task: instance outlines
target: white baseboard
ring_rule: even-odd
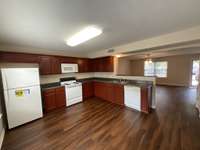
[[[0,148],[1,150],[2,146],[5,134],[5,129],[3,127],[0,137]]]

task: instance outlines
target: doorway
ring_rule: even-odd
[[[192,86],[197,86],[199,81],[198,80],[199,74],[200,64],[200,60],[193,60],[192,67]]]

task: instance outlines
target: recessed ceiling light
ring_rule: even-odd
[[[78,45],[91,39],[101,34],[102,32],[102,30],[93,26],[88,26],[90,27],[87,27],[82,30],[74,35],[68,39],[66,43],[68,43],[66,44],[72,47]]]

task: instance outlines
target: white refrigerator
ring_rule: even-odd
[[[31,121],[42,117],[43,115],[42,106],[41,95],[40,84],[39,73],[39,69],[37,68],[3,68],[1,70],[3,86],[4,94],[5,105],[8,124],[8,128],[10,129],[18,126]]]

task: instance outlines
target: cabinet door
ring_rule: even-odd
[[[99,84],[100,86],[99,93],[100,91],[99,95],[100,93],[100,98],[106,100],[107,98],[107,89],[105,85],[105,83],[101,82]]]
[[[107,72],[113,72],[114,70],[114,58],[112,57],[105,57],[103,61],[104,70],[102,71]]]
[[[51,74],[61,74],[61,64],[59,60],[59,58],[53,57],[51,57],[50,66],[51,64]]]
[[[89,59],[82,59],[84,58],[78,60],[79,72],[89,72],[90,71],[89,68]]]
[[[95,93],[94,91],[95,96],[101,98],[101,99],[105,99],[105,88],[104,83],[100,82],[95,82],[94,85],[94,89]]]
[[[60,74],[61,72],[61,67],[59,59],[55,57],[51,56],[40,56],[39,58],[39,62],[40,74],[43,75],[56,74]]]
[[[98,72],[104,72],[105,67],[106,67],[104,63],[104,58],[99,58],[98,61],[97,65],[98,69],[97,68]]]
[[[95,96],[105,100],[110,101],[112,102],[113,100],[113,87],[112,83],[95,82],[94,89]]]
[[[40,56],[39,59],[39,64],[40,74],[42,75],[46,75],[51,74],[51,57],[47,56]]]
[[[152,99],[152,94],[151,96],[152,91],[151,93],[152,87],[150,86],[148,87],[142,87],[141,90],[141,111],[147,113],[151,112],[150,111],[150,107]]]
[[[115,95],[114,90],[114,86],[113,85],[115,84],[111,83],[104,83],[105,94],[104,95],[104,99],[108,101],[113,102],[114,100],[114,93]]]
[[[64,87],[60,87],[55,89],[56,99],[56,108],[57,108],[61,107],[66,106],[65,90],[65,88]]]
[[[119,85],[115,84],[113,85],[114,89],[114,93],[113,91],[114,95],[114,99],[113,102],[120,105],[124,105],[124,86],[123,85]]]
[[[48,112],[56,108],[56,100],[55,89],[50,89],[43,92],[43,94],[45,107],[45,111]]]
[[[85,84],[84,82],[82,86],[83,92],[83,98],[84,100],[89,98],[92,97],[93,97],[94,93],[94,89],[93,82],[85,82]]]
[[[90,63],[91,63],[93,73],[94,72],[98,72],[98,60],[96,59],[92,59]]]
[[[89,59],[88,62],[88,72],[94,72],[94,63],[92,59]]]
[[[101,93],[100,95],[101,85],[98,83],[100,82],[94,82],[94,94],[96,97],[100,97]]]
[[[13,52],[2,52],[1,50],[0,55],[0,62],[4,62],[3,63],[7,62],[12,63],[10,62],[15,63],[38,63],[38,55],[34,54],[19,53]]]
[[[100,58],[92,59],[93,67],[93,71],[96,72],[113,72],[114,70],[114,58],[111,56],[107,57],[104,57]]]

